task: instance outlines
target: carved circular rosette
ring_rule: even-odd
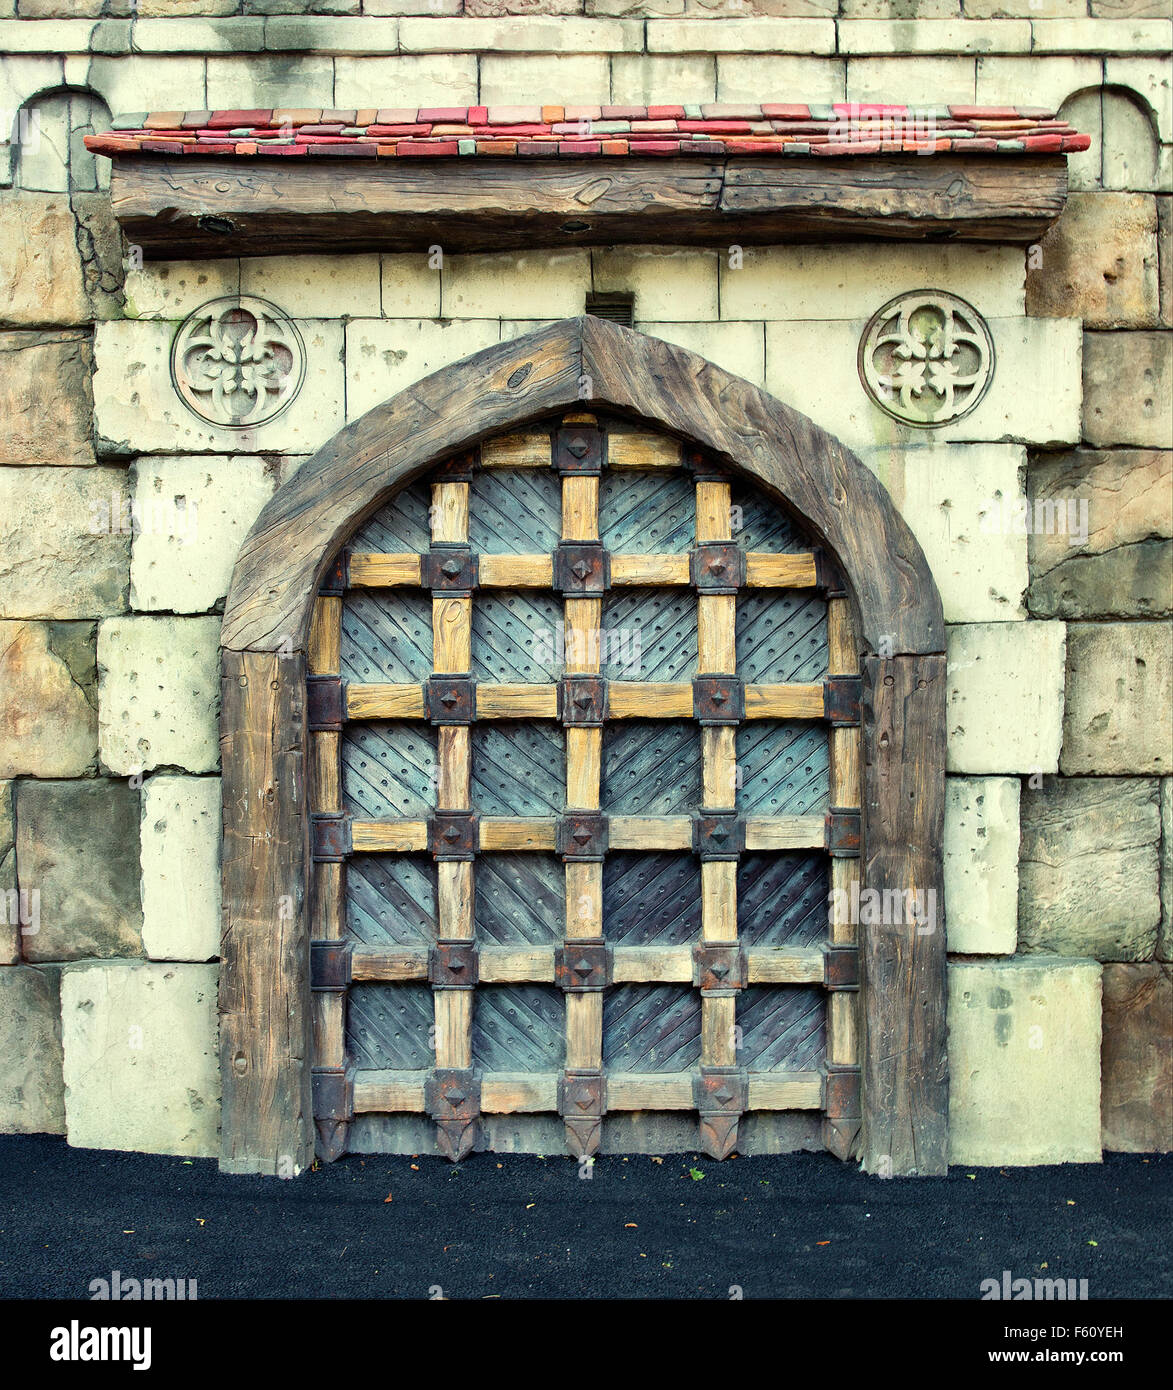
[[[886,413],[904,424],[925,428],[939,427],[967,416],[980,402],[994,377],[995,349],[988,326],[973,306],[953,294],[933,289],[920,289],[893,298],[871,317],[861,337],[857,362],[860,379],[869,397]]]
[[[278,417],[298,395],[305,377],[306,357],[303,340],[294,322],[276,306],[254,296],[235,295],[209,301],[193,311],[180,326],[172,344],[171,373],[174,389],[186,406],[201,419],[215,425],[230,428],[254,428]]]

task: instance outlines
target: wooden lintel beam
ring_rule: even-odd
[[[450,253],[620,243],[717,245],[853,239],[1035,242],[1061,213],[1068,188],[1064,156],[897,156],[579,160],[332,160],[117,157],[113,162],[110,198],[123,231],[150,258],[208,258],[339,250],[424,251],[437,241]]]

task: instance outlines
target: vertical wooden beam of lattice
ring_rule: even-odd
[[[436,1123],[438,1147],[451,1161],[459,1161],[475,1148],[480,1138],[479,1094],[472,1061],[473,1002],[477,976],[474,929],[474,848],[463,845],[459,853],[450,855],[434,841],[437,873],[437,940],[429,973],[433,988],[435,1073],[428,1091],[428,1109]],[[472,594],[449,594],[433,591],[433,671],[436,676],[471,677]],[[470,813],[471,745],[469,724],[440,724],[437,730],[437,813]],[[432,484],[431,535],[433,550],[468,548],[470,484],[466,476],[439,480]]]
[[[346,863],[343,857],[318,860],[313,864],[311,884],[311,983],[314,1048],[313,1087],[318,1156],[331,1162],[343,1153],[351,1114],[347,1059],[345,1050],[346,972],[340,965],[346,931]],[[321,727],[330,720],[320,714],[310,734],[309,798],[312,815],[339,816],[344,814],[341,777],[341,739],[340,656],[342,597],[319,596],[313,610],[307,650],[307,672],[311,685],[338,684],[337,727]],[[316,717],[311,701],[311,722]]]
[[[737,858],[712,858],[702,844],[701,881],[701,1073],[698,1097],[700,1147],[712,1157],[724,1158],[736,1148],[740,1115],[744,1107],[744,1079],[738,1073],[736,1011],[740,982],[737,948]],[[735,676],[736,592],[698,594],[698,676]],[[727,723],[702,726],[703,792],[702,822],[707,823],[714,813],[736,813],[736,726]],[[731,541],[731,486],[727,480],[701,477],[696,481],[696,540],[698,547]]]
[[[830,729],[830,802],[835,809],[856,810],[861,806],[861,730],[858,724]],[[834,857],[831,861],[831,893],[829,911],[829,934],[832,948],[857,946],[857,911],[860,882],[860,857]],[[826,1057],[830,1076],[839,1068],[859,1068],[858,1003],[857,989],[832,989],[828,1002]],[[843,1159],[852,1156],[860,1128],[858,1072],[853,1071],[828,1088],[828,1105],[823,1127],[826,1146]],[[827,612],[829,674],[833,676],[858,676],[860,667],[849,601],[843,596],[828,599]],[[846,1113],[837,1113],[836,1106],[845,1101]]]
[[[602,1063],[603,1001],[600,967],[606,956],[603,926],[601,858],[576,858],[573,840],[564,842],[566,908],[565,934],[558,975],[564,991],[566,1014],[566,1058],[560,1100],[568,1147],[577,1156],[594,1154],[600,1143],[604,1102]],[[598,823],[600,814],[602,726],[571,723],[566,719],[567,827],[582,831]],[[576,596],[564,597],[564,676],[599,675],[601,668],[602,599]],[[599,543],[599,473],[562,472],[561,540],[570,543]],[[596,419],[589,415],[565,416],[558,441],[574,445],[574,454],[589,465],[590,453],[580,453],[578,437],[601,449],[595,442]],[[561,452],[556,443],[556,462]]]

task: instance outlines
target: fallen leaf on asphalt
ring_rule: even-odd
[[[638,1229],[637,1223],[625,1223],[625,1229]]]
[[[821,1241],[815,1242],[816,1246],[828,1246],[832,1242],[828,1241]]]
[[[389,1193],[384,1200],[384,1204],[389,1203],[393,1201],[393,1194]]]

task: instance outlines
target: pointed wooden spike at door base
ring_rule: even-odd
[[[440,1120],[436,1122],[437,1132],[437,1144],[442,1155],[453,1162],[459,1162],[470,1155],[481,1140],[481,1128],[479,1120],[470,1121],[458,1120]]]
[[[323,1162],[332,1163],[342,1156],[345,1149],[348,1127],[348,1121],[318,1118],[315,1122],[317,1134],[316,1154]]]
[[[710,1115],[701,1117],[700,1126],[700,1143],[705,1154],[715,1159],[724,1159],[734,1152],[737,1146],[739,1116]]]
[[[566,1117],[564,1121],[568,1148],[575,1157],[591,1156],[597,1152],[601,1136],[602,1119],[597,1117]]]
[[[846,1160],[856,1156],[861,1125],[860,1118],[833,1119],[824,1117],[822,1126],[824,1143],[827,1149],[839,1159]]]

